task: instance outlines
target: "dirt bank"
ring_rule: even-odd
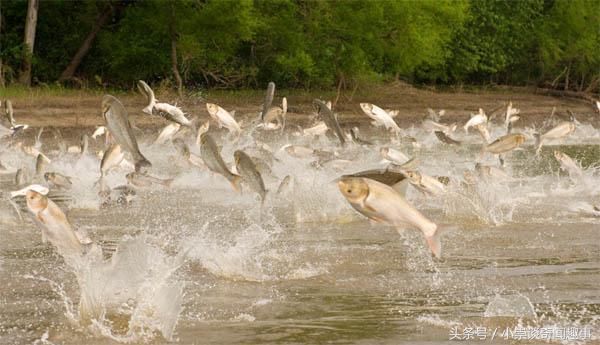
[[[595,125],[600,124],[600,116],[589,102],[580,100],[539,95],[528,89],[497,89],[492,91],[454,92],[442,92],[419,89],[405,85],[387,85],[341,94],[335,108],[343,125],[361,122],[367,119],[360,109],[359,102],[372,102],[384,108],[396,109],[400,111],[397,121],[403,126],[419,123],[426,116],[428,107],[447,110],[446,122],[463,122],[480,107],[488,111],[510,101],[521,110],[522,119],[521,126],[540,122],[556,108],[558,114],[565,114],[567,109],[571,110],[581,122],[591,122]],[[13,102],[16,117],[19,122],[27,123],[33,126],[82,127],[95,126],[104,123],[99,110],[103,92],[99,91],[74,91],[48,92],[37,88],[13,94],[9,92],[0,92],[0,98],[10,97]],[[180,100],[171,92],[157,90],[156,94],[161,101],[176,102],[189,114],[200,116],[202,120],[209,118],[205,106],[206,101],[215,102],[229,110],[235,109],[237,113],[236,117],[242,119],[253,118],[257,115],[264,96],[262,91],[214,91],[206,93],[191,93]],[[301,123],[312,111],[311,100],[316,97],[333,100],[335,92],[313,92],[284,90],[276,92],[274,103],[280,102],[280,96],[287,96],[290,109],[288,121]],[[164,125],[166,121],[156,117],[149,117],[141,112],[146,99],[137,92],[116,94],[126,107],[136,125],[143,127],[158,127]]]

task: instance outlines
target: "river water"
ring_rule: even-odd
[[[285,134],[283,138],[264,140],[274,152],[270,176],[264,176],[269,193],[263,209],[253,192],[235,193],[224,178],[184,164],[170,144],[152,145],[153,133],[140,134],[141,149],[153,164],[151,174],[176,178],[170,188],[139,189],[131,206],[114,205],[101,208],[94,184],[99,174],[99,160],[93,155],[69,154],[54,158],[48,169],[74,177],[69,200],[61,205],[75,227],[84,228],[105,251],[106,261],[72,270],[50,244],[42,242],[40,231],[26,214],[21,222],[8,202],[0,202],[0,344],[86,344],[139,343],[162,344],[451,344],[461,341],[498,344],[578,343],[595,344],[600,337],[600,213],[592,208],[600,203],[600,132],[589,125],[582,125],[566,140],[547,143],[536,158],[532,140],[505,158],[509,180],[481,180],[469,187],[461,183],[464,169],[472,169],[476,160],[497,164],[495,157],[479,155],[480,139],[473,134],[456,133],[463,146],[442,145],[432,134],[416,128],[407,130],[420,144],[403,143],[390,145],[419,159],[421,172],[451,178],[446,194],[432,198],[410,187],[406,198],[434,222],[450,226],[442,239],[443,259],[432,259],[419,232],[409,230],[400,235],[394,228],[370,222],[355,212],[343,198],[333,180],[341,175],[383,166],[377,148],[391,144],[383,140],[373,147],[350,145],[343,149],[324,138],[314,139]],[[294,158],[279,148],[289,142],[337,152],[338,158],[352,161],[315,167],[312,158]],[[583,164],[583,176],[572,178],[559,169],[552,150],[561,150]],[[246,135],[237,142],[223,132],[215,132],[226,162],[233,162],[233,150],[250,146],[253,141]],[[5,166],[34,168],[35,158],[5,147],[0,158]],[[79,305],[84,295],[101,311],[90,319],[81,315]],[[125,183],[124,170],[110,173],[108,180],[112,187]],[[293,180],[287,192],[277,195],[278,182],[289,174]],[[9,173],[2,177],[3,201],[12,187]],[[46,149],[52,152],[52,142],[48,139]],[[190,138],[191,151],[198,153]],[[498,127],[492,136],[502,134]],[[360,133],[371,140],[371,133]]]

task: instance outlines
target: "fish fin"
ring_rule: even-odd
[[[405,178],[401,181],[393,185],[392,188],[403,197],[406,197],[406,195],[409,183],[409,180]]]
[[[441,243],[439,239],[440,238],[435,236],[426,237],[426,239],[428,246],[432,253],[436,258],[441,258]]]
[[[365,204],[363,204],[362,207],[366,210],[373,213],[376,213],[376,210],[370,206],[369,206]],[[377,218],[371,218],[379,222],[384,222],[381,219]]]
[[[233,175],[235,176],[230,180],[230,182],[234,190],[235,191],[239,193],[243,192],[242,191],[241,180],[241,176],[237,175]]]

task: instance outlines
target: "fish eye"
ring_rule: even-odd
[[[347,189],[347,193],[351,193],[353,191],[351,189]]]

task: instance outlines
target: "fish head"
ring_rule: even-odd
[[[103,115],[107,113],[110,109],[114,101],[115,100],[113,96],[109,95],[105,95],[102,100],[102,106],[101,104],[102,113]]]
[[[363,111],[369,113],[372,111],[372,104],[368,103],[360,103],[360,106]]]
[[[201,133],[206,133],[208,130],[210,125],[210,121],[207,121],[201,125],[198,129],[198,132]]]
[[[421,180],[421,175],[418,171],[412,170],[407,170],[403,172],[406,177],[408,178],[411,183],[419,183]]]
[[[553,150],[555,151],[553,153],[555,158],[560,161],[563,157],[563,153],[557,150]]]
[[[355,177],[343,177],[338,180],[338,187],[343,196],[350,202],[356,204],[362,204],[369,194],[369,187],[363,178]]]
[[[26,202],[28,207],[33,213],[37,213],[43,210],[47,207],[48,203],[48,198],[45,196],[33,190],[29,189],[26,193]]]
[[[210,115],[215,115],[218,111],[219,106],[215,104],[211,103],[207,103],[206,105],[207,111],[208,111]]]
[[[289,146],[284,147],[284,149],[287,153],[292,154],[296,153],[295,152],[295,146],[291,145],[287,145]]]
[[[126,177],[125,175],[127,181],[130,182],[135,178],[136,174],[135,172],[131,172],[127,174],[126,173]]]
[[[51,172],[48,172],[44,174],[44,178],[46,181],[50,181],[50,180],[55,178],[55,174]]]

